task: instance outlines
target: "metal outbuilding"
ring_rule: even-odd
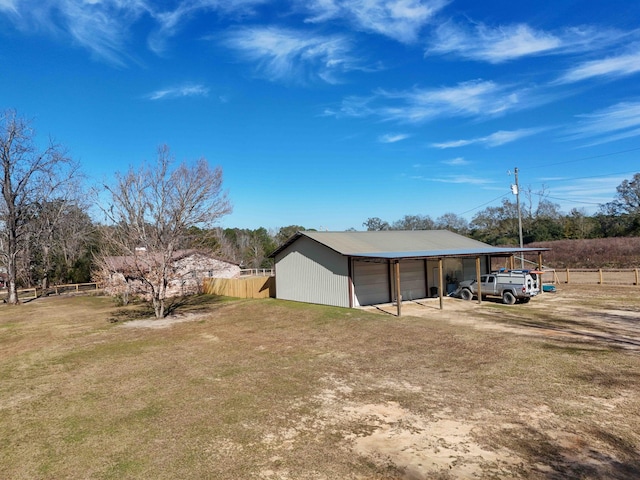
[[[446,230],[419,230],[415,231],[365,231],[329,232],[307,231],[298,232],[269,256],[275,260],[276,282],[276,298],[303,302],[346,307],[351,307],[396,302],[400,316],[402,301],[438,296],[441,309],[443,296],[451,292],[459,281],[475,279],[490,270],[492,257],[512,258],[515,254],[538,253],[538,265],[542,266],[542,252],[548,250],[544,248],[509,248],[495,247]]]

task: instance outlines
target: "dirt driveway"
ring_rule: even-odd
[[[502,305],[500,299],[488,299],[479,304],[477,300],[469,301],[448,297],[444,298],[442,311],[438,298],[407,301],[402,304],[402,316],[408,316],[443,319],[455,323],[470,325],[474,328],[510,332],[515,334],[549,338],[555,337],[636,350],[640,350],[640,308],[636,299],[640,296],[640,287],[590,286],[572,286],[559,286],[556,293],[545,293],[536,297],[529,303],[510,306]],[[394,303],[365,308],[365,309],[396,316],[398,310]]]

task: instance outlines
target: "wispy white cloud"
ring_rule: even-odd
[[[567,180],[565,185],[556,185],[552,184],[548,191],[549,195],[553,197],[551,200],[558,203],[564,209],[568,211],[577,205],[589,212],[593,212],[597,209],[598,205],[612,201],[616,191],[616,187],[626,178],[624,176],[616,175],[573,180]]]
[[[521,129],[510,131],[501,130],[493,133],[487,136],[443,142],[437,143],[432,143],[431,146],[436,148],[443,149],[454,148],[476,144],[482,144],[489,147],[495,147],[516,141],[520,139],[537,134],[545,130],[544,128],[531,128],[527,129]]]
[[[398,92],[380,91],[369,97],[349,97],[344,99],[339,109],[324,111],[328,115],[355,117],[377,116],[383,120],[404,123],[417,123],[431,120],[440,117],[495,117],[511,111],[530,107],[538,102],[527,89],[522,89],[500,85],[493,81],[479,81],[464,82],[452,87],[444,87],[435,89],[419,88]]]
[[[471,176],[469,175],[450,175],[446,176],[429,178],[429,180],[440,183],[462,184],[479,185],[489,185],[495,182],[489,179]]]
[[[157,90],[147,95],[147,98],[151,100],[161,100],[174,99],[188,97],[207,97],[210,89],[202,85],[194,84],[185,84],[180,86]]]
[[[451,159],[440,162],[446,165],[456,167],[461,166],[465,166],[470,164],[470,162],[462,157],[458,157]]]
[[[88,50],[97,58],[115,65],[125,65],[134,56],[130,54],[133,26],[145,19],[150,19],[156,24],[151,24],[148,45],[154,52],[159,53],[165,48],[166,39],[172,36],[190,20],[202,12],[213,12],[224,16],[234,15],[238,18],[250,15],[253,7],[269,0],[235,0],[231,2],[220,0],[182,0],[176,3],[174,9],[165,9],[152,0],[0,0],[0,12],[7,12],[17,28],[27,33],[42,32],[53,35],[57,38],[69,38],[76,44]]]
[[[378,139],[378,141],[382,143],[395,143],[409,138],[410,136],[409,134],[399,133],[389,133],[391,134],[387,134],[381,135]]]
[[[496,64],[528,56],[543,55],[589,51],[619,42],[628,37],[629,33],[588,27],[568,28],[558,32],[549,32],[535,29],[526,24],[515,24],[492,27],[482,23],[475,23],[470,26],[448,22],[436,28],[431,44],[426,51],[426,55],[445,54],[452,54],[465,58]]]
[[[12,13],[17,13],[18,11],[17,7],[16,5],[18,0],[0,0],[0,10],[1,10]]]
[[[558,79],[557,83],[573,83],[596,77],[619,77],[626,76],[640,72],[640,44],[635,44],[635,52],[627,54],[596,60],[585,62],[567,71]]]
[[[341,20],[345,20],[351,23],[356,29],[383,35],[404,43],[411,43],[416,41],[422,28],[431,20],[434,15],[448,4],[450,0],[299,0],[299,4],[312,15],[307,18],[307,22],[314,23]]]
[[[348,38],[341,35],[323,36],[295,30],[272,27],[253,27],[238,29],[229,34],[225,41],[225,45],[239,52],[245,59],[256,63],[256,72],[272,81],[289,81],[301,83],[316,79],[320,79],[328,83],[340,83],[340,74],[352,70],[361,69],[357,60],[350,54],[351,46]]]
[[[566,140],[582,140],[589,139],[587,146],[591,146],[620,140],[633,137],[640,136],[640,101],[635,102],[623,102],[593,113],[577,116],[578,120],[576,125],[567,130]]]
[[[129,56],[126,48],[131,26],[150,10],[145,0],[89,0],[85,1],[69,0],[0,0],[4,8],[13,12],[12,18],[17,28],[29,33],[42,32],[61,38],[67,36],[76,44],[90,51],[95,57],[115,65],[123,65]]]
[[[134,1],[130,3],[124,3],[118,0],[110,1],[105,0],[92,3],[82,3],[65,0],[62,2],[61,8],[66,18],[66,24],[68,31],[77,43],[91,51],[98,57],[115,64],[122,64],[127,55],[126,43],[128,39],[130,26],[140,18],[147,10],[143,2]]]
[[[547,33],[533,30],[529,26],[521,24],[496,28],[491,28],[482,24],[478,24],[472,29],[466,29],[452,23],[445,23],[436,29],[432,46],[427,49],[427,54],[442,54],[453,53],[462,57],[494,63],[498,63],[524,56],[537,54],[558,48],[562,44],[559,38]]]
[[[166,44],[167,40],[175,35],[187,22],[203,12],[209,12],[213,11],[222,16],[229,17],[233,19],[240,19],[252,16],[256,14],[256,7],[262,4],[270,2],[267,0],[235,0],[231,1],[217,0],[186,0],[178,3],[174,10],[156,11],[152,13],[153,18],[158,22],[158,29],[149,36],[148,42],[150,49],[157,53],[162,53],[166,48]]]

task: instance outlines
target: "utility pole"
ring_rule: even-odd
[[[519,238],[520,248],[523,249],[523,241],[522,224],[521,211],[519,197],[518,167],[515,167],[514,172],[515,180],[515,184],[511,186],[512,194],[516,195],[516,199],[518,218]],[[521,269],[524,269],[524,259],[522,251],[520,254],[521,264]]]

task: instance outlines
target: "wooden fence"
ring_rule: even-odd
[[[92,282],[90,283],[66,284],[50,286],[49,288],[44,289],[40,287],[17,289],[18,297],[21,301],[31,300],[46,295],[56,295],[72,293],[96,292],[99,288],[98,283]],[[3,288],[0,292],[0,299],[6,301],[8,294],[7,289]]]
[[[228,279],[216,278],[205,278],[203,281],[203,293],[226,296],[241,298],[262,298],[275,297],[275,277],[271,276],[263,276],[259,277],[252,277]]]
[[[25,289],[18,289],[17,291],[18,297],[20,301],[25,301],[32,300],[38,298],[38,290],[40,289],[34,288],[27,288]],[[8,293],[7,288],[3,288],[0,294],[0,299],[5,302],[8,297]]]
[[[611,285],[640,285],[640,269],[636,268],[634,269],[544,269],[543,279],[543,283],[562,284],[588,284]]]

